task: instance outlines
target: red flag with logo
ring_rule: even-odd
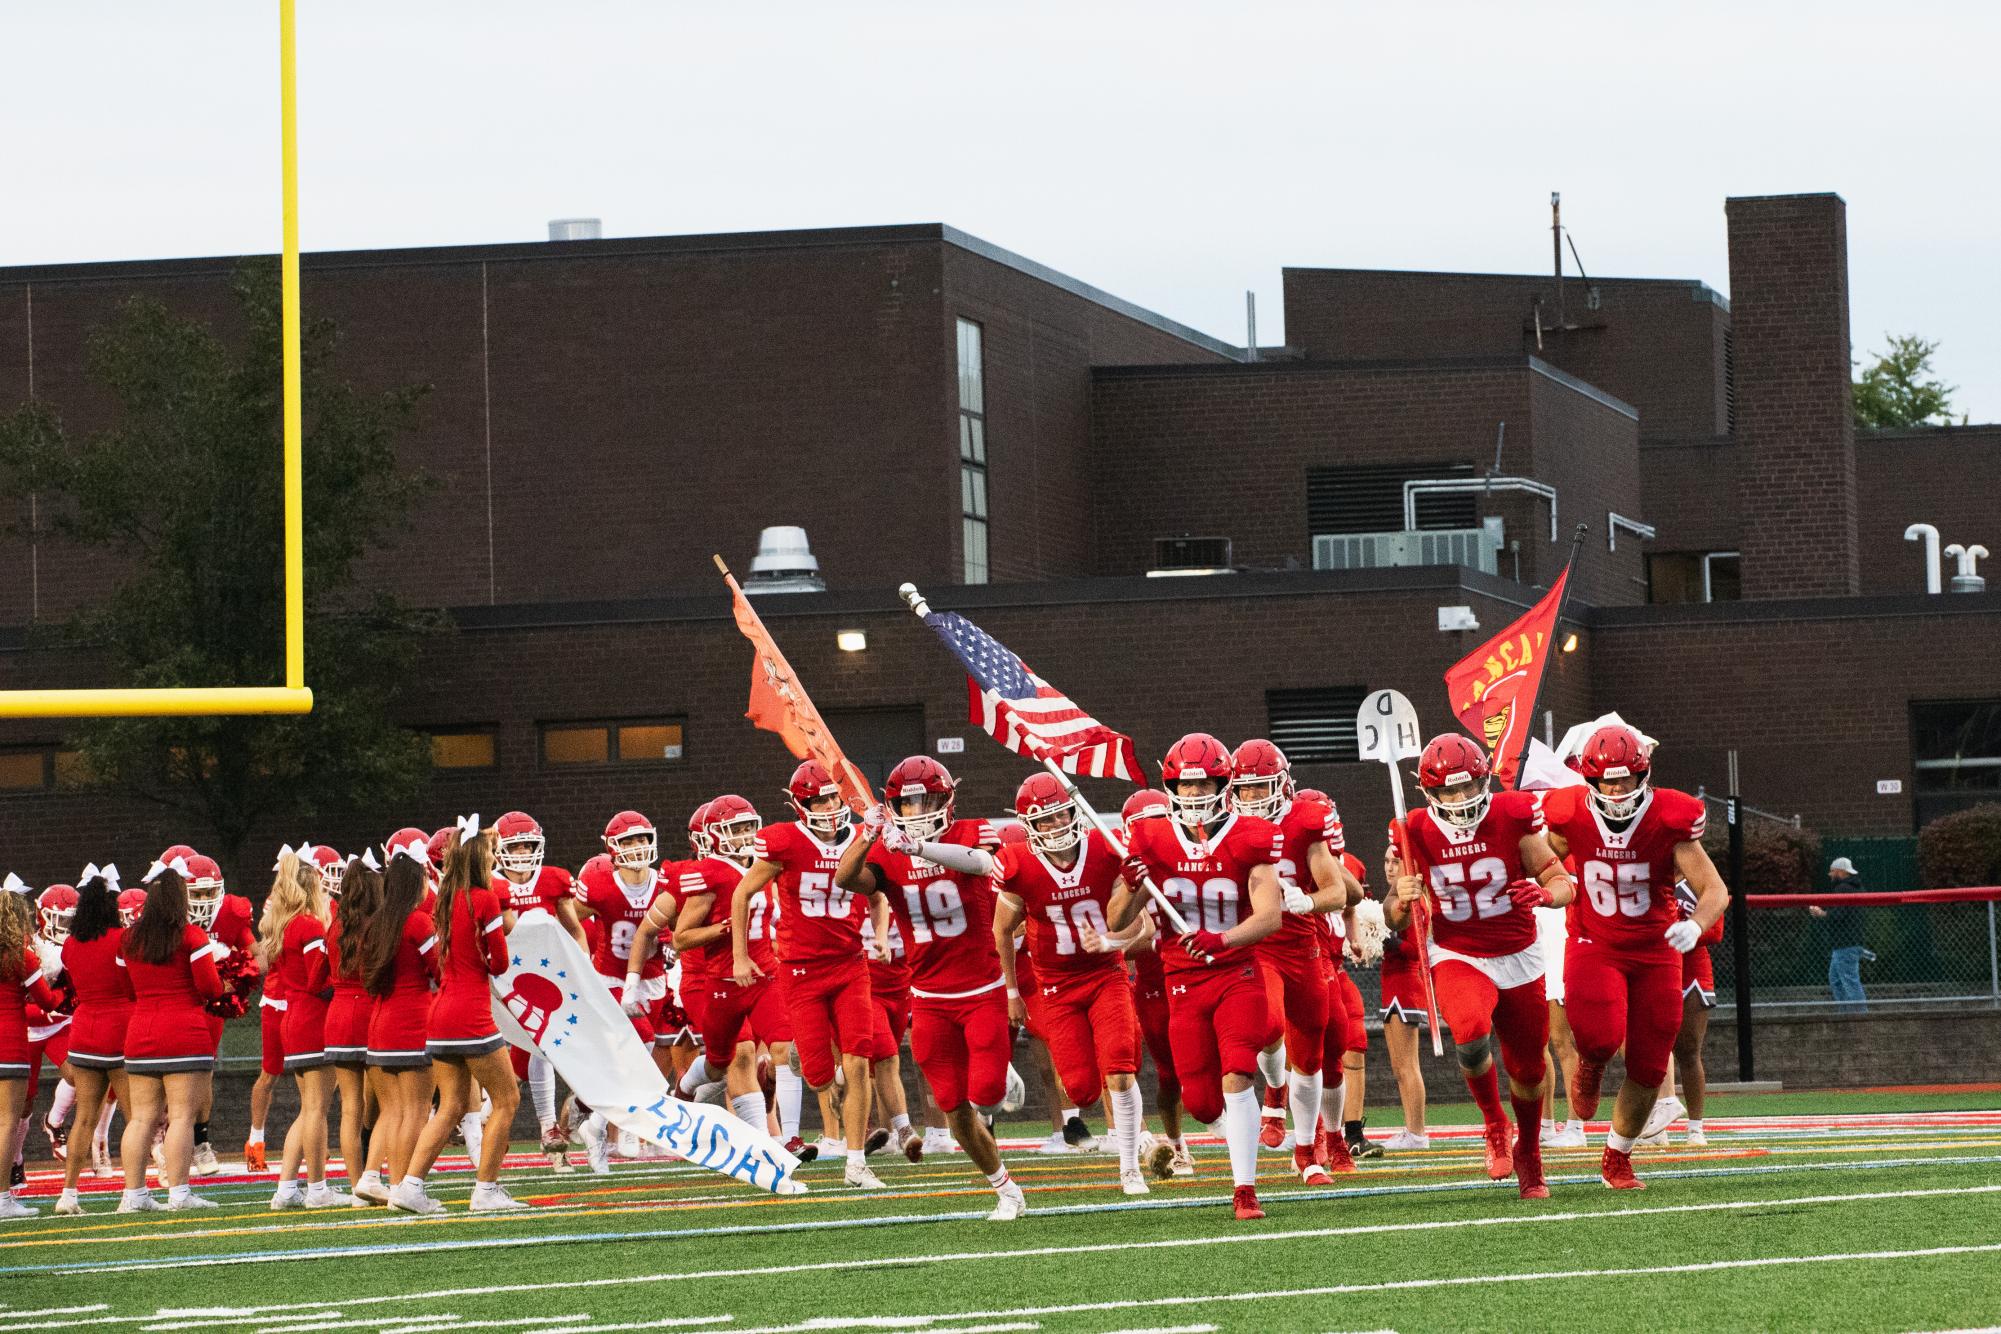
[[[1450,706],[1462,725],[1489,750],[1495,773],[1503,787],[1512,788],[1533,721],[1532,715],[1549,653],[1553,650],[1556,628],[1569,571],[1567,567],[1545,596],[1494,638],[1450,668],[1444,675]]]

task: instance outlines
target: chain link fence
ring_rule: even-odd
[[[1805,907],[1753,907],[1748,911],[1752,1009],[1788,1013],[1863,1013],[1874,1007],[1924,1005],[2001,1008],[2001,935],[1997,935],[1997,910],[1993,902],[1955,902],[1844,907],[1831,904],[1818,916]],[[1720,1007],[1734,1007],[1737,985],[1734,942],[1728,935],[1714,953]]]

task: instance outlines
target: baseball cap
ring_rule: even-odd
[[[1852,875],[1857,873],[1851,858],[1844,856],[1835,859],[1830,863],[1828,868],[1830,873],[1839,872]]]

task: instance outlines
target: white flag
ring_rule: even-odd
[[[721,1108],[675,1098],[609,988],[571,936],[546,910],[534,909],[521,914],[508,938],[510,968],[492,980],[492,1011],[500,1032],[512,1044],[545,1055],[580,1099],[619,1128],[665,1148],[692,1163],[780,1195],[805,1193],[806,1187],[791,1176],[800,1161],[761,1128],[753,1127]]]

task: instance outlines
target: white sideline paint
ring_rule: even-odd
[[[1000,1323],[968,1324],[957,1323],[974,1317],[948,1313],[928,1316],[890,1316],[816,1317],[797,1323],[731,1329],[727,1334],[806,1334],[819,1331],[866,1330],[899,1330],[918,1331],[922,1334],[1008,1334],[1014,1332],[1040,1330],[1040,1323],[1019,1321]],[[597,1324],[552,1326],[536,1329],[529,1334],[616,1334],[623,1331],[651,1330],[672,1327],[675,1321],[659,1320]]]
[[[1218,1327],[1210,1324],[1191,1325],[1107,1331],[1106,1334],[1214,1334]]]

